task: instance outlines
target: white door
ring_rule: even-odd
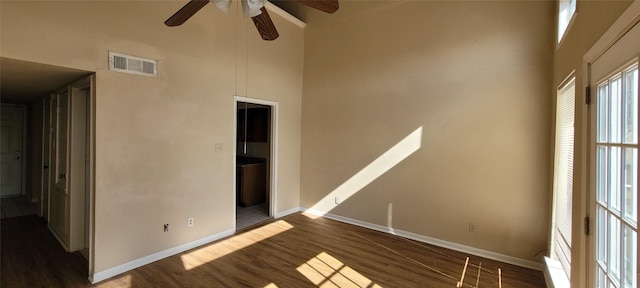
[[[631,287],[636,288],[638,283],[638,172],[638,151],[640,147],[638,139],[639,115],[638,55],[640,55],[640,25],[636,25],[595,61],[591,65],[590,89],[595,97],[590,109],[592,127],[591,172],[592,178],[590,188],[589,202],[590,214],[595,224],[591,238],[589,271],[591,287],[607,288]]]
[[[72,251],[82,250],[88,247],[87,235],[88,227],[88,217],[86,217],[88,211],[87,202],[89,189],[87,190],[88,185],[89,153],[87,138],[89,125],[87,125],[88,118],[87,111],[88,98],[90,94],[90,83],[89,78],[73,83],[70,87],[70,95],[69,99],[70,103],[69,116],[68,158],[69,160],[68,164],[67,191],[69,204],[69,250]]]
[[[0,151],[1,149],[0,197],[4,197],[16,195],[20,195],[22,191],[23,153],[23,107],[7,106],[2,105],[0,114],[1,138]]]
[[[68,227],[68,208],[67,179],[68,171],[67,167],[68,159],[68,131],[69,123],[68,119],[69,111],[69,94],[68,90],[63,90],[57,94],[53,103],[53,110],[55,113],[53,117],[53,135],[54,139],[53,150],[53,168],[50,199],[49,214],[50,215],[49,222],[52,231],[62,243],[64,247],[68,249],[68,238],[69,234]]]
[[[89,214],[90,210],[91,188],[90,181],[91,157],[90,148],[91,132],[89,122],[90,116],[88,108],[90,101],[92,77],[86,77],[59,91],[52,102],[53,110],[53,142],[51,152],[51,156],[54,161],[54,171],[50,188],[49,223],[52,231],[67,251],[72,252],[89,248],[90,243],[88,231],[91,227]]]
[[[49,218],[49,201],[51,174],[52,169],[51,166],[51,140],[53,131],[51,117],[51,101],[52,103],[51,97],[46,97],[43,101],[43,141],[42,145],[43,149],[42,157],[42,172],[42,190],[41,197],[42,201],[41,208],[41,214],[47,221]]]

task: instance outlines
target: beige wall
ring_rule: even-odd
[[[586,214],[586,194],[588,190],[584,183],[585,179],[583,173],[587,170],[585,161],[587,144],[586,134],[587,124],[587,108],[584,101],[584,88],[587,84],[583,82],[583,58],[586,53],[612,24],[633,1],[577,1],[577,13],[568,29],[564,39],[557,47],[554,55],[553,78],[553,96],[552,105],[555,105],[555,93],[561,82],[575,69],[576,83],[576,104],[574,177],[572,247],[572,261],[571,281],[572,287],[586,287],[587,283],[586,265],[587,259],[584,253],[586,244],[583,236],[583,218]]]
[[[234,120],[234,94],[280,102],[278,211],[282,211],[299,206],[300,135],[303,49],[303,30],[271,12],[272,17],[280,33],[280,39],[270,43],[262,42],[249,19],[237,18],[235,6],[227,16],[212,5],[203,9],[182,27],[166,28],[162,22],[185,3],[178,1],[54,1],[48,2],[2,1],[0,5],[1,21],[1,56],[11,58],[96,72],[95,247],[95,272],[100,272],[142,257],[231,229],[235,220],[233,199]],[[108,72],[107,51],[112,51],[159,60],[159,77],[152,78]],[[186,228],[187,217],[195,217],[195,227]],[[215,143],[223,143],[223,152],[214,153]],[[170,223],[170,232],[162,233],[163,223]]]
[[[312,14],[305,32],[305,54],[303,107],[301,207],[312,207],[337,215],[439,239],[529,260],[546,248],[549,223],[551,106],[550,96],[553,44],[554,3],[531,1],[417,1],[389,2],[343,1],[334,19]],[[399,142],[402,147],[411,142],[400,141],[421,127],[420,148],[388,170],[396,160],[393,155],[380,156]],[[332,199],[319,207],[318,202],[337,188],[344,202],[337,206]],[[367,176],[378,173],[369,163],[383,168],[386,172],[373,180]],[[477,233],[468,232],[469,222],[476,223]],[[394,155],[403,155],[402,149],[391,149]],[[393,208],[389,218],[389,203]]]

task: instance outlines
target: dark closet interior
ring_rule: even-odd
[[[269,199],[271,148],[271,107],[247,102],[237,102],[237,137],[236,170],[237,228],[239,229],[256,224],[269,218]]]

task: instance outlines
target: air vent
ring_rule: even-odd
[[[149,59],[142,58],[118,53],[114,52],[109,52],[109,70],[119,72],[140,75],[153,77],[157,77],[157,60]]]

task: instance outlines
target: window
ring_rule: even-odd
[[[575,77],[570,77],[558,90],[556,114],[556,128],[553,195],[553,213],[551,258],[560,263],[568,279],[570,274],[572,219],[572,197],[574,134],[575,94]]]
[[[576,0],[559,0],[558,21],[558,37],[557,41],[560,43],[576,10]]]

